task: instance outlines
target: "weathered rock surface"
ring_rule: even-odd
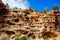
[[[47,12],[43,12],[42,13],[32,9],[27,9],[23,11],[21,9],[7,9],[4,4],[0,3],[0,6],[2,6],[2,7],[0,7],[0,40],[15,40],[16,37],[25,37],[26,39],[27,40],[27,38],[31,37],[32,38],[32,40],[43,40],[43,38],[44,36],[49,36],[49,38],[48,38],[49,40],[53,40],[56,39],[56,40],[60,40],[60,35],[58,31],[60,31],[60,10],[58,11],[57,10],[52,10]],[[50,38],[51,37],[51,38]]]

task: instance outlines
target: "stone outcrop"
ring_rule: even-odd
[[[53,36],[57,37],[57,34],[54,33],[57,31],[59,31],[60,27],[60,10],[53,10],[46,12],[39,12],[35,10],[31,9],[27,9],[23,11],[24,10],[18,9],[12,9],[14,8],[10,9],[7,9],[4,4],[3,5],[0,1],[0,6],[3,6],[1,7],[0,8],[0,40],[4,39],[5,40],[14,40],[15,38],[19,36],[20,37],[25,37],[27,39],[29,37],[33,38],[32,39],[32,40],[36,40],[36,38],[39,39],[45,34],[51,33],[49,34],[51,37],[53,35]],[[53,34],[51,35],[50,34],[51,34]]]

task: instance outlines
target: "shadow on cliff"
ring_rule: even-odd
[[[2,3],[0,3],[0,28],[4,28],[5,26],[5,16],[3,19],[3,16],[8,14],[9,12],[9,10],[5,7],[7,6]]]

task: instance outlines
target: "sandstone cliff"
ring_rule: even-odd
[[[46,12],[39,12],[35,10],[31,9],[27,9],[23,11],[20,9],[12,9],[14,8],[10,9],[7,9],[5,5],[1,2],[0,3],[0,40],[15,40],[16,37],[22,37],[27,38],[24,40],[28,40],[29,36],[31,39],[32,40],[40,40],[41,39],[42,40],[45,35],[49,35],[47,36],[51,37],[51,39],[52,40],[57,39],[55,40],[60,40],[60,39],[57,38],[60,38],[60,35],[58,31],[60,31],[60,10],[53,10]],[[49,39],[47,40],[50,40],[50,37]],[[53,38],[54,38],[55,39],[53,39]]]

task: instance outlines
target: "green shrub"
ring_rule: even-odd
[[[17,40],[26,40],[26,38],[22,37],[21,38],[17,37],[17,38],[14,39]]]
[[[18,37],[16,38],[14,39],[16,40],[20,40],[20,38]]]

